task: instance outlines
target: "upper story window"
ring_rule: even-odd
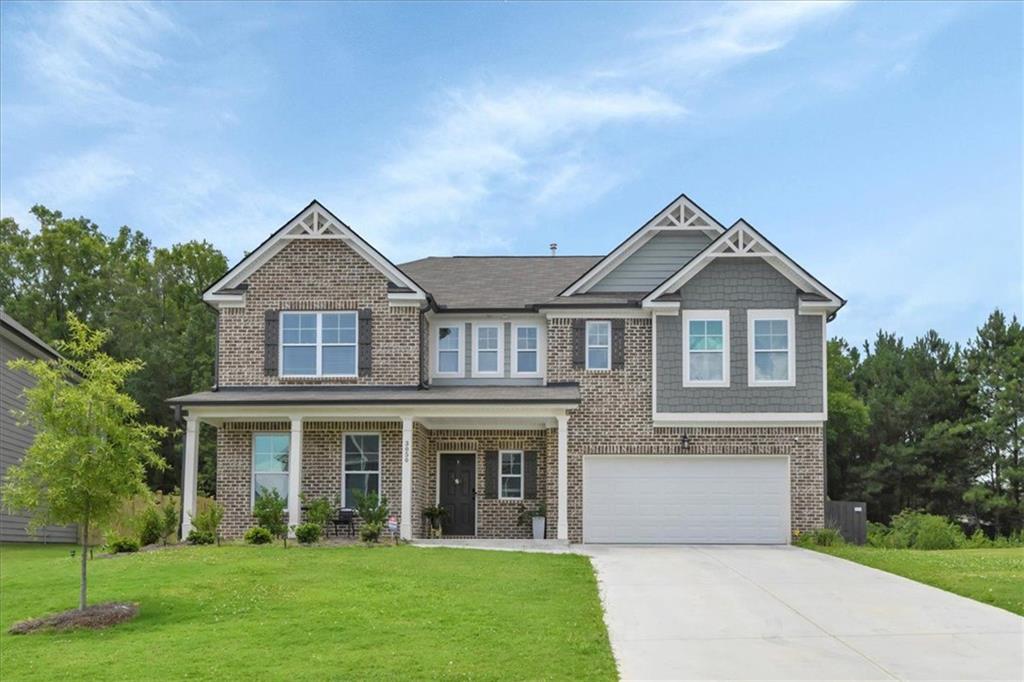
[[[750,386],[795,386],[794,317],[794,310],[748,310],[748,382]]]
[[[252,501],[265,492],[276,490],[286,501],[288,496],[288,470],[290,443],[290,434],[285,432],[253,433],[252,486]]]
[[[513,351],[512,356],[512,376],[522,377],[540,376],[541,372],[540,357],[540,342],[541,336],[539,327],[534,325],[513,325],[512,336]]]
[[[609,370],[611,365],[611,351],[610,347],[611,333],[611,321],[586,321],[586,370]]]
[[[293,376],[352,377],[357,375],[358,314],[354,311],[339,312],[281,312],[281,376]]]
[[[437,327],[436,346],[437,350],[436,365],[436,374],[440,376],[462,376],[463,372],[462,351],[462,324],[442,325]]]
[[[503,324],[473,324],[474,342],[473,369],[473,376],[503,376]]]
[[[729,311],[683,311],[683,386],[725,387],[729,386]]]
[[[522,499],[524,486],[523,481],[523,451],[500,451],[499,499]]]

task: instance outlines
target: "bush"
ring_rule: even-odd
[[[893,548],[906,548],[926,550],[949,549],[965,546],[966,538],[961,528],[944,517],[911,510],[904,510],[892,518],[890,531],[885,537],[883,546]]]
[[[251,544],[258,545],[270,543],[273,539],[271,532],[262,526],[257,526],[249,529],[244,535],[244,539],[246,543]]]
[[[313,522],[306,522],[295,527],[295,535],[297,540],[303,544],[311,544],[315,543],[320,539],[321,531],[321,526]]]
[[[204,530],[192,529],[189,534],[186,541],[188,544],[197,545],[206,545],[213,544],[216,538],[214,534]]]
[[[374,543],[378,542],[383,528],[383,524],[375,521],[361,523],[359,530],[360,539],[368,543]]]
[[[148,506],[135,518],[135,524],[139,537],[139,543],[144,546],[155,544],[161,541],[163,534],[163,521],[157,509],[153,506]]]
[[[307,507],[305,513],[305,519],[307,523],[316,524],[324,532],[334,513],[334,510],[330,500],[325,497],[320,497],[307,502]]]
[[[388,519],[389,511],[387,499],[385,496],[379,496],[374,492],[367,494],[355,492],[356,508],[360,518],[365,523],[375,523],[383,527]]]
[[[873,522],[867,522],[867,532],[866,545],[874,547],[885,547],[887,535],[889,534],[890,530],[885,524]]]
[[[218,535],[219,526],[223,518],[224,511],[222,506],[212,500],[203,511],[197,513],[192,519],[194,528],[203,533],[207,534],[216,539]]]
[[[798,535],[796,539],[796,544],[800,546],[835,546],[845,544],[845,540],[837,529],[831,528],[822,528]]]
[[[108,541],[107,548],[110,553],[129,553],[138,552],[140,548],[139,541],[133,538],[121,537],[116,537]]]
[[[286,502],[277,490],[260,487],[254,503],[253,515],[258,525],[268,531],[272,537],[284,537],[287,531],[287,526],[285,520],[285,514]]]
[[[177,538],[179,518],[178,511],[175,505],[171,503],[170,498],[165,498],[161,506],[162,516],[162,528],[164,545],[169,537],[175,539]]]

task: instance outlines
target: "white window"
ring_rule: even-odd
[[[499,499],[523,499],[523,451],[502,451],[499,453],[500,461],[499,490]]]
[[[473,324],[474,344],[473,369],[473,376],[502,376],[504,368],[503,348],[504,342],[504,324]]]
[[[343,479],[342,506],[351,508],[357,504],[357,493],[365,494],[374,493],[379,494],[380,472],[380,435],[375,434],[345,434],[343,440]]]
[[[586,321],[586,370],[609,370],[611,365],[611,350],[610,346],[611,332],[611,321]]]
[[[513,351],[512,360],[513,366],[512,375],[519,377],[541,376],[540,355],[540,327],[531,325],[513,325],[512,330],[513,342]]]
[[[316,376],[333,377],[351,377],[357,375],[358,337],[357,331],[358,319],[355,311],[343,312],[282,312],[280,319],[281,332],[280,343],[280,375],[287,377]]]
[[[251,503],[266,491],[277,490],[281,497],[287,500],[288,492],[288,467],[290,444],[290,433],[269,432],[271,433],[253,433],[252,484]]]
[[[683,385],[698,387],[728,387],[730,382],[729,371],[729,311],[683,311]]]
[[[442,325],[437,328],[437,337],[436,341],[437,347],[436,374],[440,376],[462,376],[463,372],[462,351],[462,324],[455,325]]]
[[[750,386],[795,386],[795,374],[794,331],[795,326],[793,310],[748,310],[748,382]]]

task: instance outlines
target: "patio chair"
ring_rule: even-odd
[[[354,524],[355,510],[348,508],[341,508],[332,520],[335,535],[339,535],[339,528],[347,527],[349,536],[354,536]]]

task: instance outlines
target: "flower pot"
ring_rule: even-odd
[[[532,521],[533,539],[540,540],[545,538],[545,532],[546,518],[543,516],[533,516]]]

